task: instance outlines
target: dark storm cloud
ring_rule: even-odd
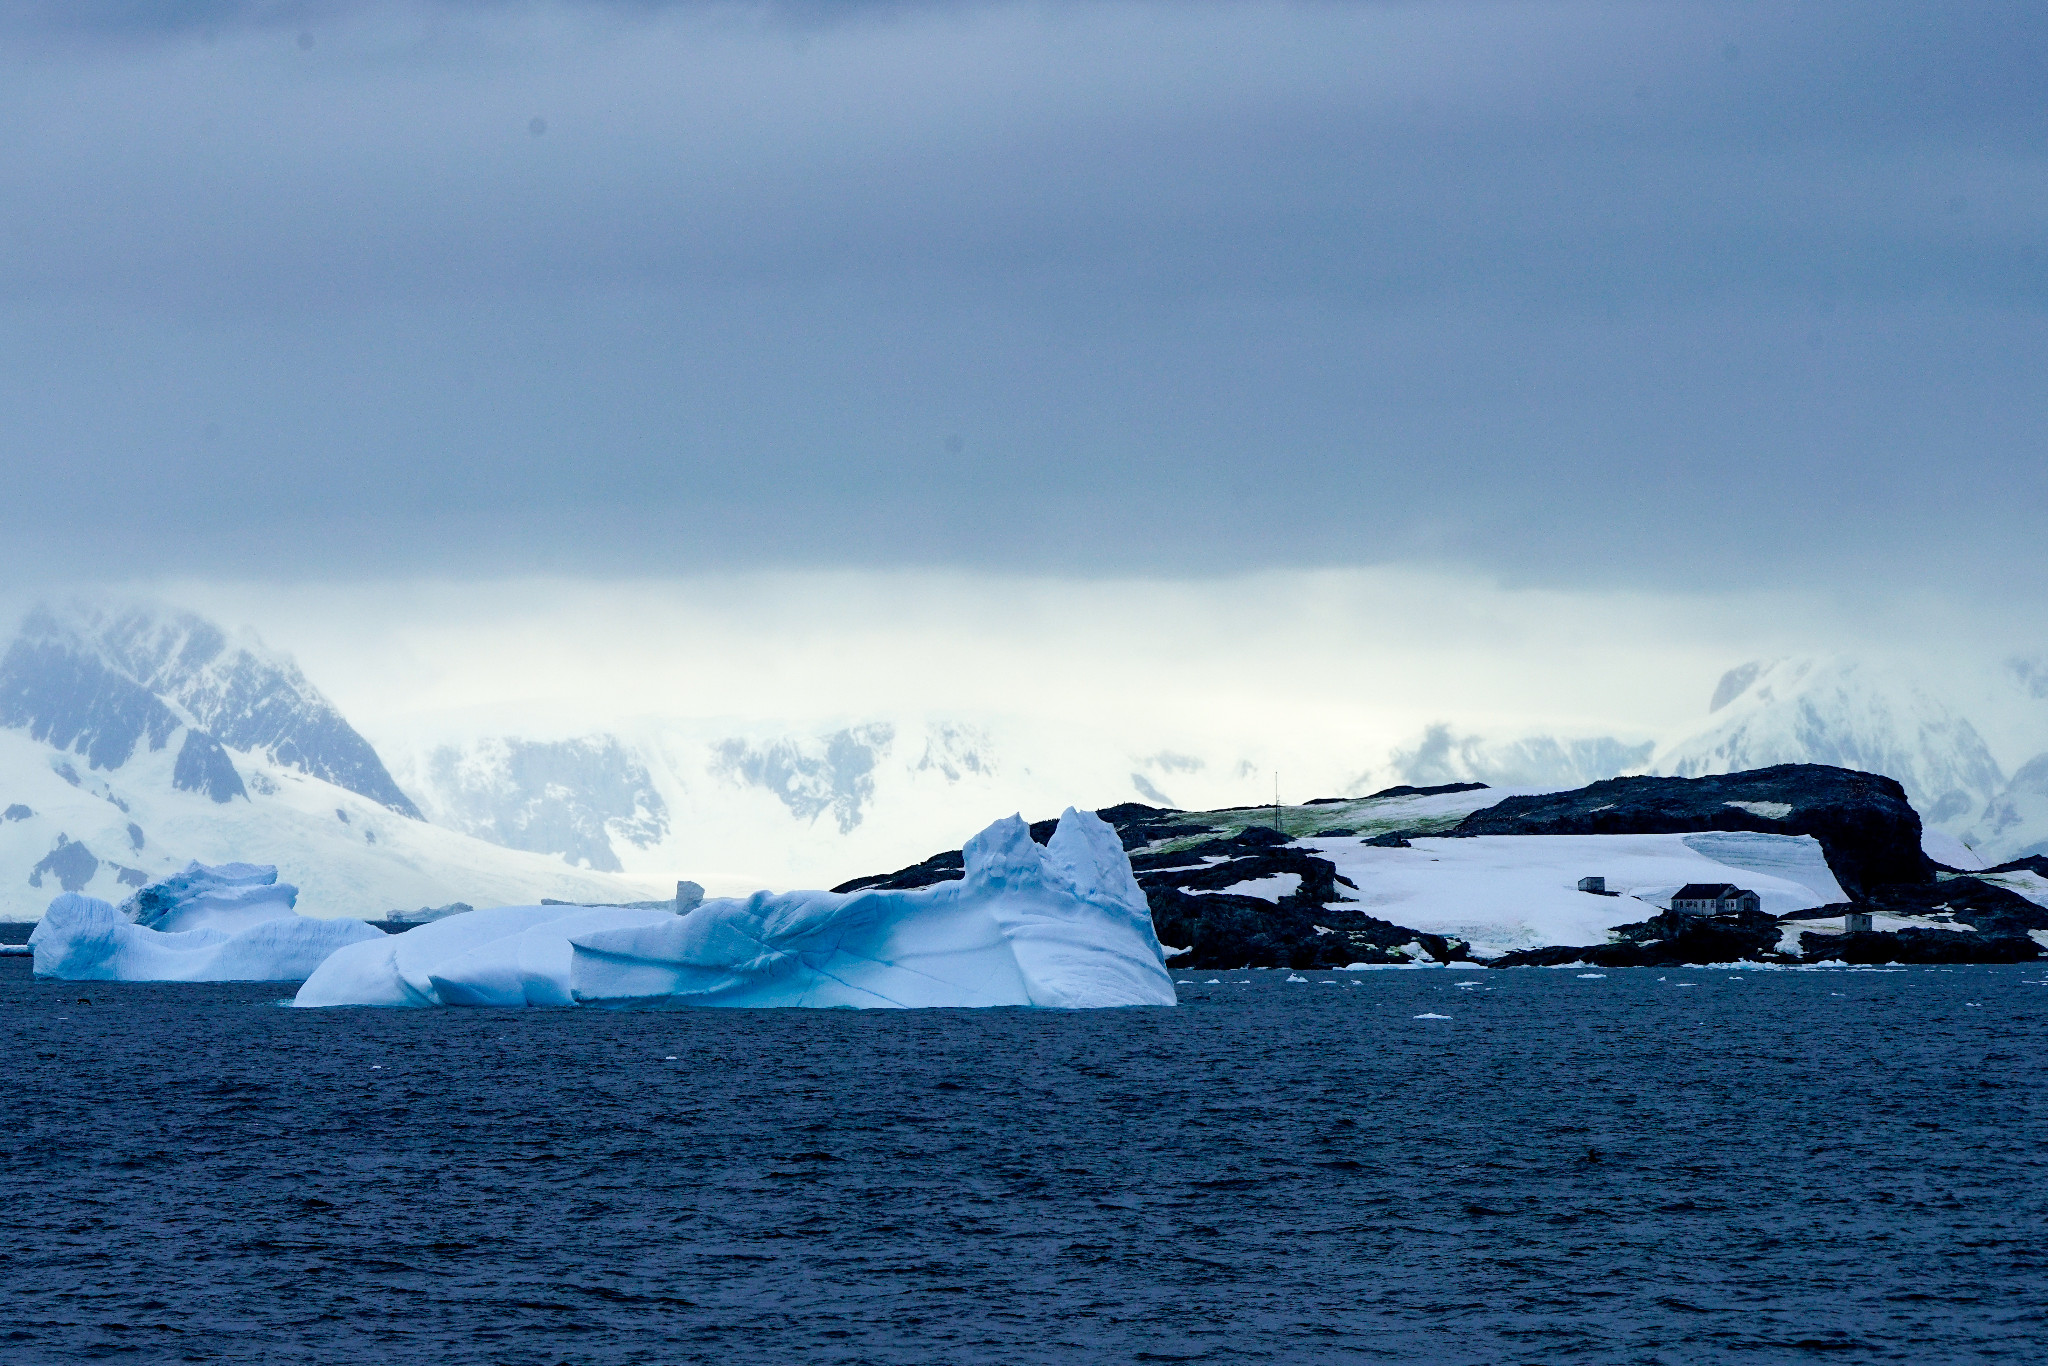
[[[2038,584],[2048,300],[2048,105],[2039,98],[2048,16],[2039,6],[1461,4],[0,6],[0,115],[17,135],[0,146],[0,372],[20,555],[133,526],[92,551],[110,569],[374,572],[920,561],[1127,572],[1435,558],[1478,563],[1522,579],[1670,582],[1926,575]]]

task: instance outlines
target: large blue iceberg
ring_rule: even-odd
[[[318,967],[296,996],[298,1006],[563,1006],[610,1001],[744,1007],[790,1006],[839,1007],[1034,1006],[1069,1008],[1175,1004],[1175,997],[1147,905],[1115,830],[1093,814],[1067,810],[1047,846],[1037,845],[1018,817],[999,821],[965,844],[963,879],[914,890],[769,893],[707,901],[685,914],[611,907],[522,906],[475,911],[340,949]]]
[[[210,866],[193,862],[179,874],[142,889],[117,908],[105,901],[69,892],[54,899],[29,939],[36,976],[73,980],[126,981],[303,981],[336,949],[387,936],[359,919],[314,919],[296,914],[297,888],[277,881],[276,867],[238,863]]]

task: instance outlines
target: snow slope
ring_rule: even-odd
[[[1764,912],[1780,915],[1846,900],[1813,837],[1733,833],[1706,834],[1415,838],[1409,848],[1377,848],[1349,838],[1313,838],[1297,842],[1331,861],[1357,888],[1341,903],[1403,926],[1465,940],[1479,957],[1554,944],[1598,944],[1613,927],[1643,921],[1667,909],[1669,896],[1687,882],[1731,882],[1758,892]],[[1604,876],[1612,897],[1579,892],[1576,883],[1585,876]]]
[[[301,890],[300,910],[312,916],[370,916],[455,902],[532,901],[544,896],[583,901],[652,899],[673,893],[673,880],[638,879],[571,869],[559,860],[507,849],[396,814],[382,803],[248,752],[227,751],[248,782],[248,794],[223,803],[172,784],[173,750],[141,751],[113,773],[92,771],[77,755],[57,752],[17,731],[0,729],[0,918],[34,919],[59,892],[76,891],[118,902],[144,884],[173,874],[189,862],[224,863],[258,858],[277,865]]]
[[[33,919],[60,893],[81,893],[114,902],[196,860],[210,865],[256,859],[280,865],[305,894],[303,909],[313,916],[378,916],[459,901],[643,900],[672,894],[674,877],[624,877],[568,868],[561,860],[512,850],[424,822],[374,750],[289,661],[186,612],[131,604],[36,609],[0,656],[0,918]]]

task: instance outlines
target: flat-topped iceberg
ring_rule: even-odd
[[[303,981],[330,955],[343,946],[386,937],[360,919],[314,919],[296,914],[297,888],[278,881],[275,867],[237,863],[209,866],[193,862],[179,874],[142,889],[117,908],[103,900],[69,892],[54,899],[29,939],[36,976],[73,980],[120,981]]]
[[[1147,905],[1116,832],[1093,814],[1068,809],[1048,844],[1039,847],[1020,818],[1000,820],[965,844],[963,878],[915,890],[768,893],[707,901],[685,914],[611,907],[523,906],[474,911],[336,952],[307,980],[295,999],[298,1006],[399,1005],[556,1006],[603,1002],[651,1002],[683,1005],[853,1007],[1032,1006],[1071,1008],[1175,1004],[1175,997]]]

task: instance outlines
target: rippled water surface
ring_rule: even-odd
[[[1871,972],[1569,972],[1193,973],[1177,1010],[1097,1012],[310,1012],[276,1008],[284,987],[39,984],[15,958],[0,961],[0,1020],[9,1068],[0,1136],[0,1360],[483,1362],[1793,1361],[2038,1361],[2048,1354],[2048,988],[2041,967]]]

